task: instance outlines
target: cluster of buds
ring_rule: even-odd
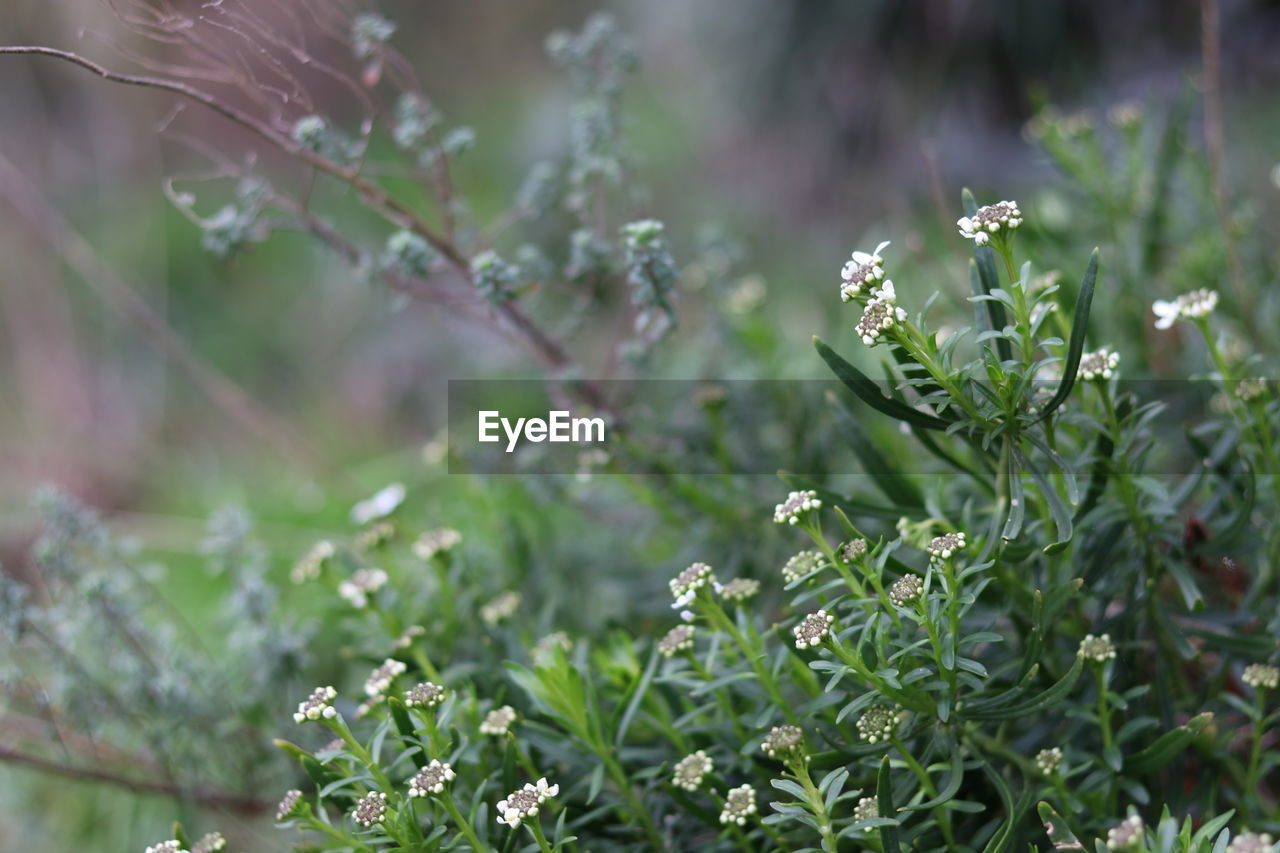
[[[967,239],[972,239],[978,246],[987,245],[994,236],[1016,230],[1022,223],[1022,216],[1016,201],[1006,200],[979,209],[972,217],[962,217],[957,222],[960,234]]]
[[[369,596],[387,583],[388,577],[384,570],[373,568],[364,568],[355,572],[350,579],[342,582],[338,588],[339,595],[350,603],[354,608],[363,609],[368,605]]]
[[[1083,381],[1107,380],[1112,378],[1120,360],[1119,354],[1111,351],[1105,347],[1085,355],[1079,361],[1078,378]]]
[[[701,562],[695,562],[682,571],[674,578],[669,581],[669,588],[675,600],[674,607],[687,607],[694,600],[697,590],[705,586],[714,585],[716,581],[712,568],[708,564]]]
[[[854,562],[867,554],[868,550],[868,544],[866,539],[862,538],[857,538],[851,540],[843,545],[840,551],[840,555],[843,560],[847,562]]]
[[[874,819],[879,817],[878,801],[873,797],[861,797],[856,804],[854,810],[853,815],[855,823]]]
[[[373,697],[383,694],[391,685],[396,677],[406,671],[407,667],[403,662],[394,659],[388,658],[379,666],[373,670],[363,686],[367,696]]]
[[[480,608],[481,619],[486,625],[493,626],[511,617],[518,608],[522,600],[521,593],[513,591],[507,591],[500,594]]]
[[[755,789],[750,784],[746,784],[729,790],[720,817],[720,823],[725,824],[735,824],[739,826],[745,825],[749,817],[757,813],[757,797]]]
[[[798,524],[801,517],[809,511],[818,509],[822,506],[822,502],[813,490],[791,491],[786,500],[775,507],[774,518],[775,523]]]
[[[416,556],[425,561],[430,560],[437,555],[453,549],[462,542],[462,535],[456,529],[444,528],[423,533],[412,545],[412,549]]]
[[[701,786],[706,775],[712,771],[714,766],[713,760],[704,750],[699,750],[678,761],[673,770],[673,784],[687,791],[695,791]]]
[[[1280,669],[1272,665],[1255,663],[1246,667],[1242,675],[1242,680],[1251,687],[1273,689],[1280,683]]]
[[[480,734],[499,736],[507,734],[511,726],[517,718],[517,713],[512,706],[504,705],[487,713],[479,728]]]
[[[807,550],[798,553],[789,558],[782,570],[782,574],[786,583],[791,584],[816,571],[824,566],[824,556],[816,550]]]
[[[760,587],[759,581],[747,578],[737,578],[724,585],[717,587],[717,592],[727,601],[738,603],[745,602],[758,594]]]
[[[1114,851],[1126,851],[1135,850],[1141,846],[1145,830],[1145,826],[1141,817],[1135,814],[1131,816],[1116,826],[1108,830],[1106,842],[1107,848]]]
[[[677,654],[693,648],[695,629],[692,625],[682,624],[673,628],[664,635],[658,644],[658,650],[664,657],[671,658]]]
[[[429,708],[439,705],[445,700],[447,692],[443,686],[428,681],[419,683],[404,693],[404,703],[406,707],[415,708]]]
[[[145,848],[145,853],[191,853],[185,848],[184,848],[178,840],[169,840],[152,845]]]
[[[537,815],[540,807],[549,798],[555,797],[559,792],[559,785],[549,785],[545,777],[539,779],[536,784],[528,783],[497,803],[496,808],[498,822],[513,828],[517,827],[525,820]]]
[[[803,733],[799,726],[792,725],[774,726],[764,739],[761,746],[762,750],[767,756],[787,762],[805,758],[805,746]]]
[[[291,581],[297,585],[319,577],[324,567],[336,554],[336,549],[332,542],[324,539],[315,544],[293,568],[290,575]]]
[[[1225,853],[1269,853],[1275,843],[1273,837],[1267,833],[1259,833],[1247,832],[1234,836],[1227,847]]]
[[[276,813],[276,821],[284,821],[298,812],[300,804],[302,803],[302,792],[297,789],[290,789],[285,794],[277,806]]]
[[[899,323],[906,322],[907,312],[896,304],[896,291],[891,281],[886,280],[880,287],[872,291],[872,298],[867,301],[862,315],[854,330],[865,345],[872,346],[879,342],[884,333]]]
[[[425,628],[419,625],[411,625],[403,631],[397,639],[392,644],[393,649],[397,650],[401,650],[409,648],[415,639],[426,634]]]
[[[300,724],[306,721],[314,721],[322,719],[331,719],[335,717],[337,712],[332,703],[337,696],[337,690],[331,686],[317,688],[302,702],[298,706],[294,716],[295,722]]]
[[[219,832],[214,831],[206,834],[196,842],[191,849],[191,853],[218,853],[227,849],[227,842],[224,836]]]
[[[363,530],[355,537],[354,544],[357,550],[361,551],[375,549],[391,541],[395,536],[395,525],[389,521],[381,521],[371,525]]]
[[[425,797],[443,792],[446,783],[452,781],[457,775],[448,763],[443,763],[437,760],[432,760],[428,765],[420,770],[411,780],[409,786],[409,796],[414,797]]]
[[[802,650],[815,647],[821,644],[829,635],[834,619],[833,615],[824,610],[819,610],[804,617],[793,629],[796,647]]]
[[[923,587],[923,583],[920,577],[914,574],[906,574],[892,584],[888,592],[889,597],[893,603],[899,606],[903,606],[919,597]]]
[[[370,792],[361,798],[352,809],[352,819],[361,826],[367,828],[379,823],[385,818],[387,795],[382,792]]]
[[[1043,774],[1048,775],[1052,774],[1061,764],[1063,757],[1063,753],[1061,749],[1056,747],[1041,750],[1037,753],[1034,760],[1037,767]]]
[[[1196,319],[1206,316],[1216,308],[1219,298],[1217,291],[1202,288],[1177,297],[1174,301],[1156,300],[1151,306],[1157,318],[1154,325],[1158,329],[1168,329],[1176,322],[1183,319]]]
[[[1105,633],[1096,637],[1091,634],[1086,635],[1079,645],[1078,655],[1088,661],[1103,663],[1116,657],[1116,650],[1109,635]]]
[[[927,544],[926,549],[935,562],[949,559],[957,552],[966,546],[966,535],[962,532],[957,533],[949,533],[935,537]]]
[[[905,711],[896,707],[885,705],[874,705],[862,714],[856,724],[860,737],[869,743],[874,744],[892,737],[896,732],[899,725],[905,716]]]
[[[849,261],[845,263],[841,274],[842,280],[840,291],[842,301],[848,302],[862,295],[864,291],[876,287],[885,277],[883,266],[883,259],[880,254],[890,243],[883,242],[878,245],[873,253],[857,251],[853,252]]]

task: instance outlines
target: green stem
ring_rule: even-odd
[[[538,820],[530,820],[526,825],[537,841],[541,850],[544,853],[553,853],[552,849],[547,840]]]
[[[922,767],[906,748],[899,737],[895,734],[890,736],[889,740],[902,757],[907,766],[919,780],[927,798],[931,800],[936,798],[938,794],[936,787],[926,770]],[[949,849],[955,849],[956,846],[949,813],[943,803],[932,810],[938,820],[940,828]]]
[[[729,635],[733,640],[755,673],[758,680],[770,698],[791,724],[800,725],[800,721],[794,710],[784,697],[773,675],[761,661],[763,650],[757,650],[750,647],[741,633],[719,604],[708,596],[700,595],[697,601],[703,605],[702,609],[715,626]]]
[[[453,799],[450,791],[446,788],[440,796],[440,800],[451,817],[459,830],[471,845],[475,853],[483,853],[490,848],[480,840],[471,822],[460,810]]]
[[[1256,715],[1253,727],[1250,755],[1245,777],[1244,790],[1245,795],[1255,798],[1249,811],[1253,812],[1257,810],[1257,798],[1260,762],[1266,713],[1265,708],[1265,688],[1257,687],[1255,695],[1255,709]]]
[[[838,853],[838,842],[835,834],[832,829],[831,818],[827,811],[824,798],[809,774],[806,760],[802,758],[788,765],[793,775],[803,788],[811,811],[818,824],[818,828],[822,841],[822,848],[825,853]]]

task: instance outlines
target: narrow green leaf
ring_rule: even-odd
[[[950,425],[948,421],[920,411],[881,393],[879,385],[839,355],[820,339],[815,337],[814,344],[819,354],[845,386],[874,409],[906,423],[930,429],[944,430]]]
[[[1059,851],[1067,851],[1082,850],[1083,846],[1072,832],[1061,815],[1057,813],[1049,803],[1041,801],[1037,808],[1040,818],[1054,850]]]
[[[886,754],[882,759],[878,773],[876,790],[878,810],[881,817],[896,819],[897,813],[893,798],[889,758]],[[880,827],[880,836],[883,853],[899,853],[899,844],[898,827],[896,823],[893,825]]]
[[[1214,714],[1206,712],[1191,719],[1183,726],[1165,733],[1144,749],[1126,758],[1123,763],[1125,774],[1135,774],[1146,773],[1158,770],[1173,760],[1190,745],[1197,735],[1212,723]]]
[[[1063,370],[1063,377],[1054,395],[1035,420],[1039,422],[1050,416],[1068,397],[1074,384],[1083,350],[1092,300],[1095,289],[1098,269],[1099,250],[1095,248],[1091,254],[1077,299],[1071,334],[1068,345],[1067,355]]]
[[[1059,701],[1067,695],[1078,679],[1083,668],[1083,658],[1077,656],[1070,670],[1056,683],[1034,698],[1025,702],[1003,708],[990,710],[971,709],[962,715],[967,719],[978,720],[997,720],[1018,718],[1034,714]]]
[[[844,437],[857,456],[867,474],[873,478],[877,487],[894,504],[918,508],[923,507],[923,497],[914,483],[896,470],[890,460],[890,455],[883,452],[875,446],[852,412],[832,393],[828,393],[827,399],[836,413],[836,421]]]

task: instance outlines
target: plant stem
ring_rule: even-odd
[[[919,780],[927,798],[931,800],[936,798],[938,794],[936,787],[926,770],[920,765],[907,749],[898,736],[894,734],[889,737],[890,742],[900,754],[908,767]],[[938,820],[940,829],[949,848],[954,849],[956,845],[952,829],[950,815],[945,808],[945,804],[939,804],[933,811]]]
[[[789,769],[802,786],[805,792],[811,810],[818,824],[818,829],[822,839],[822,849],[827,853],[838,853],[838,841],[832,829],[830,816],[827,811],[824,798],[809,774],[806,760],[802,758],[789,764]]]
[[[471,822],[460,810],[453,799],[450,791],[446,788],[440,796],[440,800],[449,813],[458,829],[472,846],[474,853],[483,853],[490,848],[480,840]]]
[[[538,820],[530,820],[526,825],[537,841],[541,850],[545,853],[553,853],[552,849],[547,840]]]

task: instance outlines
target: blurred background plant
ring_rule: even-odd
[[[655,458],[649,477],[530,478],[505,483],[445,473],[440,439],[446,377],[554,375],[585,402],[618,410],[580,381],[610,377],[817,378],[826,370],[804,343],[814,331],[870,372],[849,316],[831,309],[834,269],[853,247],[894,239],[894,277],[939,288],[935,327],[970,325],[970,282],[953,228],[961,182],[1022,199],[1027,224],[1018,237],[1045,275],[1061,268],[1069,298],[1089,247],[1102,246],[1106,310],[1093,313],[1090,340],[1117,343],[1129,378],[1208,373],[1204,338],[1152,330],[1150,303],[1210,284],[1222,293],[1221,347],[1237,377],[1268,375],[1260,331],[1274,326],[1275,247],[1255,238],[1276,226],[1274,68],[1275,9],[1258,1],[1168,8],[1163,4],[919,4],[917,16],[898,3],[744,4],[730,20],[712,3],[654,2],[620,7],[618,24],[584,4],[469,4],[465,10],[389,3],[376,14],[344,4],[70,4],[63,14],[19,2],[0,27],[0,42],[72,48],[113,69],[181,79],[255,119],[264,137],[165,93],[116,87],[51,59],[10,57],[0,169],[9,272],[0,284],[4,337],[0,549],[13,653],[6,669],[7,804],[0,832],[17,847],[134,849],[163,836],[177,799],[189,824],[204,827],[203,804],[246,849],[280,849],[287,841],[264,824],[291,767],[268,743],[295,699],[318,683],[359,684],[387,640],[333,625],[331,596],[284,584],[297,559],[317,541],[350,530],[349,507],[393,480],[409,486],[398,516],[462,529],[476,565],[504,567],[490,589],[465,589],[471,614],[505,590],[520,589],[519,628],[474,661],[516,660],[553,629],[602,643],[593,654],[617,687],[636,675],[634,651],[609,630],[660,636],[668,567],[708,557],[726,574],[768,579],[792,552],[777,537],[751,535],[778,497],[771,477],[689,476]],[[891,534],[899,506],[865,500],[884,481],[838,475],[851,455],[828,411],[778,401],[779,427],[827,490],[879,508],[876,531]],[[1158,501],[1160,529],[1188,535],[1238,506],[1234,479],[1205,512]],[[886,418],[865,419],[868,444],[889,461],[919,451]],[[113,544],[94,515],[59,496],[25,510],[34,487],[50,480],[105,512],[126,544]],[[199,522],[224,503],[247,509]]]

